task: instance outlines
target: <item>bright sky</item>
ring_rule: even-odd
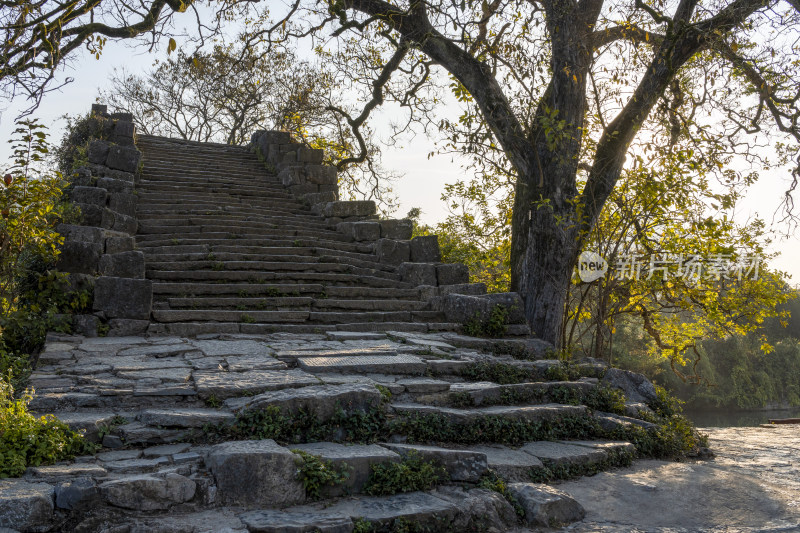
[[[385,149],[383,162],[387,169],[403,174],[403,178],[394,183],[393,188],[400,201],[400,207],[395,214],[399,219],[413,207],[422,208],[422,222],[435,223],[447,217],[446,207],[440,198],[446,183],[451,183],[463,177],[465,172],[458,160],[453,161],[450,155],[428,158],[427,154],[433,150],[433,143],[422,134],[412,140],[404,142],[401,147]],[[64,123],[60,118],[66,113],[73,115],[87,113],[100,90],[106,88],[114,66],[124,67],[131,73],[141,72],[151,66],[154,56],[125,44],[108,42],[99,62],[87,53],[73,61],[71,69],[63,74],[76,80],[59,90],[48,94],[34,116],[50,127],[51,140],[54,144],[60,140]],[[786,171],[772,171],[769,175],[765,175],[738,207],[737,217],[742,221],[754,216],[760,216],[770,223],[790,180]],[[774,249],[782,254],[771,265],[792,275],[791,285],[800,284],[800,240],[796,231],[787,238],[781,236],[792,229],[777,222],[780,215],[772,227],[776,234]],[[0,101],[0,139],[9,139],[13,131],[15,117],[27,106],[25,102]],[[0,165],[4,165],[10,153],[8,145],[0,141]],[[166,54],[165,50],[156,53]]]

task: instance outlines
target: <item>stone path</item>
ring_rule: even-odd
[[[602,365],[583,363],[574,382],[547,379],[560,362],[544,358],[544,344],[524,338],[490,341],[453,334],[328,332],[324,334],[208,335],[197,337],[128,337],[86,338],[50,334],[30,383],[37,391],[31,406],[38,413],[52,413],[104,446],[97,454],[61,464],[30,468],[22,479],[0,481],[0,526],[22,531],[351,531],[357,521],[366,520],[379,530],[391,531],[411,522],[440,531],[508,531],[519,527],[571,522],[582,517],[583,509],[565,493],[531,481],[562,465],[604,468],[621,457],[633,457],[633,447],[625,442],[586,441],[490,443],[475,430],[509,422],[517,427],[562,427],[562,420],[616,419],[581,406],[580,395],[596,388]],[[376,465],[402,462],[412,455],[441,466],[446,471],[437,490],[376,497],[364,495]],[[336,432],[320,437],[299,427],[272,440],[230,440],[224,431],[243,417],[264,415],[309,422],[317,430],[325,424],[338,424]],[[310,454],[350,471],[345,483],[321,488],[322,503],[315,503],[298,476],[299,452]],[[474,369],[500,363],[520,370],[527,378],[508,385],[480,380]],[[506,477],[521,506],[522,519],[503,495],[477,486],[492,471]],[[379,419],[397,429],[387,433],[372,427],[363,444],[346,432],[359,429],[352,421]],[[555,403],[548,395],[574,390],[576,405]],[[534,396],[497,396],[509,387],[538,391]],[[499,353],[499,346],[531,360],[521,360]],[[437,425],[429,428],[419,422],[432,414]]]
[[[710,446],[717,456],[713,460],[677,463],[651,460],[640,461],[631,467],[559,484],[558,488],[567,491],[586,509],[586,520],[566,529],[570,531],[583,533],[596,532],[684,533],[697,532],[800,532],[800,433],[797,426],[776,426],[772,428],[709,428],[703,431],[710,435]]]

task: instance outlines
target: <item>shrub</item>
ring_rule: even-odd
[[[18,399],[13,399],[13,389],[9,381],[0,378],[0,478],[21,476],[27,467],[48,464],[74,457],[76,454],[94,452],[94,446],[83,439],[82,435],[71,430],[62,422],[51,415],[36,417],[28,412],[28,404],[31,398],[28,391]]]

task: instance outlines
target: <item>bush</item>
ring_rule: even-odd
[[[28,412],[28,404],[31,398],[28,390],[18,399],[13,398],[13,388],[8,380],[0,378],[0,478],[21,476],[27,467],[48,464],[73,457],[77,454],[93,452],[95,447],[83,439],[82,435],[71,430],[62,422],[50,415],[37,418]]]

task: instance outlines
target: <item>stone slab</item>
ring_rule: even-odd
[[[321,493],[325,497],[333,497],[345,494],[354,494],[362,492],[368,481],[370,476],[372,465],[390,462],[400,462],[400,455],[384,447],[377,445],[345,445],[327,442],[294,445],[292,449],[296,449],[332,462],[337,469],[346,467],[348,471],[348,478],[340,485],[325,487]]]
[[[581,520],[585,517],[585,509],[566,492],[542,484],[524,483],[510,483],[508,487],[509,492],[515,497],[525,512],[525,522],[531,526],[537,526],[550,528],[559,527]]]
[[[449,531],[452,523],[460,512],[457,505],[423,492],[413,492],[385,497],[366,497],[345,499],[325,508],[325,512],[345,515],[355,519],[361,518],[380,527],[390,528],[392,523],[399,518],[413,523],[422,531]]]
[[[347,515],[322,512],[287,512],[275,510],[259,510],[245,513],[238,516],[251,533],[350,533],[353,529],[353,521]]]
[[[452,481],[458,481],[474,483],[479,482],[481,477],[486,473],[489,467],[486,453],[474,450],[451,449],[432,446],[385,443],[381,445],[405,457],[413,452],[417,453],[426,461],[432,461],[444,467]]]
[[[11,528],[33,532],[48,531],[53,517],[55,489],[51,485],[44,483],[33,483],[17,480],[1,480],[0,485],[0,528]]]
[[[220,444],[211,448],[206,457],[206,463],[215,477],[221,501],[227,505],[262,506],[266,507],[290,505],[302,502],[305,498],[305,491],[302,484],[297,477],[296,455],[272,441],[267,439],[256,441],[233,441]]]
[[[141,412],[137,417],[140,422],[147,425],[163,427],[196,428],[200,428],[207,424],[213,425],[231,423],[234,421],[234,415],[229,412],[217,409],[195,408],[172,408],[170,409],[147,409]]]
[[[105,482],[99,486],[100,492],[105,501],[113,506],[140,511],[165,510],[176,504],[187,502],[194,497],[196,489],[195,482],[179,474],[170,473],[163,477],[158,477],[154,475],[144,475],[128,476],[118,479]]]
[[[537,458],[529,454],[500,445],[479,445],[468,448],[473,451],[485,454],[487,459],[488,467],[496,472],[503,478],[508,481],[530,481],[532,472],[539,470],[543,470],[543,463]]]
[[[582,446],[576,446],[559,442],[541,441],[527,443],[521,447],[520,451],[527,453],[549,464],[556,465],[567,465],[571,464],[580,465],[594,464],[602,461],[607,455],[602,451]]]
[[[319,385],[300,388],[271,391],[249,398],[233,398],[226,401],[226,406],[236,412],[246,410],[260,410],[269,407],[275,407],[285,414],[294,414],[303,411],[314,414],[317,420],[323,422],[330,419],[341,409],[349,413],[357,412],[364,412],[379,406],[381,399],[381,393],[371,384],[354,384],[330,385]]]
[[[426,363],[420,358],[408,355],[397,355],[395,356],[358,356],[336,357],[307,357],[298,359],[297,363],[300,368],[312,372],[343,372],[366,373],[390,373],[420,375],[424,373],[427,367]]]
[[[286,371],[262,370],[254,370],[247,372],[207,371],[209,370],[195,371],[193,375],[198,395],[204,399],[213,396],[221,400],[233,397],[251,394],[258,394],[266,391],[309,386],[318,384],[319,380],[313,376],[301,370],[294,369]]]

